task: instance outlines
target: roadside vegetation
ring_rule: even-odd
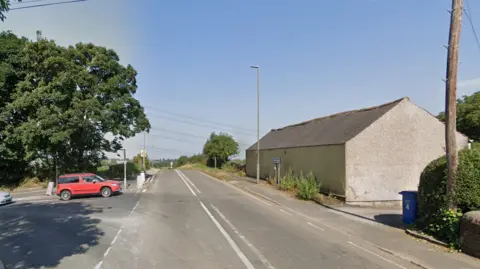
[[[433,161],[424,169],[421,175],[418,191],[418,219],[415,224],[416,228],[429,235],[450,245],[451,248],[459,248],[460,244],[460,223],[462,218],[465,213],[472,211],[480,210],[480,98],[480,90],[469,96],[465,96],[457,100],[457,130],[466,135],[474,141],[471,146],[471,150],[466,149],[459,152],[459,164],[457,174],[455,194],[451,197],[448,197],[446,193],[447,175],[447,161],[445,155]],[[449,209],[447,205],[449,199],[453,200],[457,206],[456,210]],[[442,121],[445,121],[445,116],[443,112],[436,117]]]
[[[468,150],[459,151],[459,164],[457,174],[456,192],[454,197],[448,197],[446,194],[447,170],[447,165],[446,158],[442,157],[433,161],[426,167],[421,176],[419,187],[419,218],[415,225],[426,233],[449,244],[453,248],[459,247],[459,235],[460,221],[463,215],[469,211],[480,210],[480,150],[476,149]],[[447,204],[448,199],[454,199],[458,206],[457,210],[448,209]]]
[[[95,172],[108,152],[116,153],[122,146],[122,141],[140,132],[149,130],[150,124],[141,105],[133,96],[137,90],[136,77],[137,73],[133,67],[121,65],[115,51],[97,45],[79,43],[73,46],[63,47],[44,37],[38,31],[36,40],[30,40],[17,36],[11,32],[0,32],[0,186],[8,189],[35,185],[37,181],[53,180],[56,175],[72,172]],[[6,9],[0,9],[0,14]]]

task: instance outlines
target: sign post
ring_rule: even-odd
[[[274,168],[276,171],[276,183],[277,185],[280,184],[280,167],[281,161],[280,157],[275,157],[273,158],[272,159],[272,163],[273,163],[275,167]]]

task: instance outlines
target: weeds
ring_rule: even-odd
[[[319,192],[320,186],[312,172],[309,172],[306,177],[301,176],[298,181],[297,184],[297,197],[300,199],[305,200],[309,200],[313,199],[318,192]]]

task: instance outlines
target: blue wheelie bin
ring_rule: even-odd
[[[417,191],[401,191],[403,192],[398,193],[402,195],[402,212],[403,210],[402,220],[404,223],[409,224],[413,223],[416,219],[417,213]]]

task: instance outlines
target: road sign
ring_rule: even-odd
[[[146,150],[141,150],[140,154],[142,158],[143,157],[146,157],[147,153]]]
[[[272,163],[275,164],[279,164],[280,162],[280,158],[279,157],[276,157],[272,158]]]

